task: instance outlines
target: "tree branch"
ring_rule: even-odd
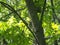
[[[52,11],[53,13],[54,22],[55,22],[55,18],[58,19],[56,15],[54,7],[53,0],[51,0]],[[54,41],[54,45],[58,45],[57,39]]]
[[[5,17],[6,17],[12,14],[13,13],[15,12],[10,12],[10,13],[4,16]],[[16,10],[17,12],[25,9],[25,8],[20,9],[22,8]]]
[[[53,1],[54,0],[51,0],[51,4],[53,15],[52,14],[54,23],[56,18],[60,24],[60,20],[57,16],[55,12]]]
[[[35,38],[35,35],[28,25],[28,23],[21,17],[20,16],[15,9],[11,6],[5,3],[0,1],[1,4],[10,10],[20,18],[27,27],[29,30],[33,35]]]
[[[44,0],[44,2],[43,9],[41,15],[40,24],[42,27],[43,16],[45,11],[46,5],[46,0]]]

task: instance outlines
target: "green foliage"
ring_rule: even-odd
[[[16,20],[13,16],[6,22],[0,22],[0,39],[6,38],[4,39],[7,41],[8,45],[29,45],[27,44],[32,45],[32,40],[30,39],[34,39],[30,37],[33,37],[30,32],[29,32],[27,28],[21,20],[18,24]],[[2,41],[2,40],[1,39],[1,41]]]
[[[13,12],[7,9],[7,8],[1,5],[0,5],[0,42],[3,43],[3,39],[5,39],[8,44],[8,45],[32,45],[33,43],[32,42],[33,42],[33,37],[30,31],[29,31],[29,29],[25,26],[25,24],[22,22],[23,21],[18,18],[19,17],[12,13]],[[27,8],[25,8],[26,5],[25,4],[23,0],[20,1],[20,0],[11,0],[11,1],[10,0],[4,0],[4,1],[0,0],[0,1],[4,2],[12,6],[12,7],[14,7],[15,10],[19,10],[19,11],[17,11],[23,19],[24,18],[24,20],[26,20],[29,23],[30,21],[29,17],[28,17],[28,11],[27,11]],[[0,44],[0,45],[2,45],[2,44]],[[17,19],[16,19],[17,16]],[[19,9],[20,9],[20,10]],[[15,16],[14,15],[15,15]]]
[[[11,11],[7,8],[0,4],[0,42],[3,43],[3,39],[5,39],[8,44],[9,45],[32,45],[33,44],[33,40],[34,38],[32,34],[22,20],[19,19],[18,16],[17,16]],[[49,45],[53,45],[55,40],[58,40],[60,37],[60,24],[56,18],[55,22],[53,21],[54,19],[53,18],[53,14],[51,5],[50,0],[47,0],[47,3],[44,15],[43,19],[43,23],[42,26],[44,30],[45,39],[46,38],[49,38],[47,39],[46,40],[46,41],[48,44]],[[28,16],[30,15],[27,9],[27,7],[25,1],[26,0],[2,0],[4,1],[0,0],[1,1],[6,3],[13,7],[17,12],[19,15],[20,16],[29,24],[31,21],[30,17]],[[54,5],[55,13],[58,15],[56,15],[60,20],[59,16],[60,18],[59,14],[60,16],[60,9],[59,11],[60,7],[59,5],[60,5],[59,1],[60,3],[60,0],[54,0]],[[34,4],[38,10],[42,11],[42,7],[43,7],[44,0],[33,0]],[[41,12],[39,12],[38,15],[41,16]],[[42,17],[37,17],[40,18]],[[1,43],[0,45],[2,45]]]

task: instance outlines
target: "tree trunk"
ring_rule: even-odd
[[[32,22],[33,24],[35,35],[38,41],[38,43],[37,41],[38,45],[46,45],[45,38],[44,37],[44,33],[43,28],[41,23],[41,26],[39,20],[36,9],[34,5],[33,0],[25,0],[26,2],[26,4],[28,8]]]

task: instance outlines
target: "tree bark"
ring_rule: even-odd
[[[41,23],[41,26],[39,20],[35,6],[33,2],[33,0],[25,0],[26,2],[26,4],[28,8],[32,22],[33,24],[35,35],[38,41],[38,43],[37,41],[38,45],[46,45],[45,38],[44,37],[44,33],[43,28]]]

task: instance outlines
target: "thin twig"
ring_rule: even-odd
[[[4,16],[5,17],[10,15],[15,12],[10,12],[10,13]],[[16,10],[17,12],[25,9],[25,8],[20,9],[22,8]]]

